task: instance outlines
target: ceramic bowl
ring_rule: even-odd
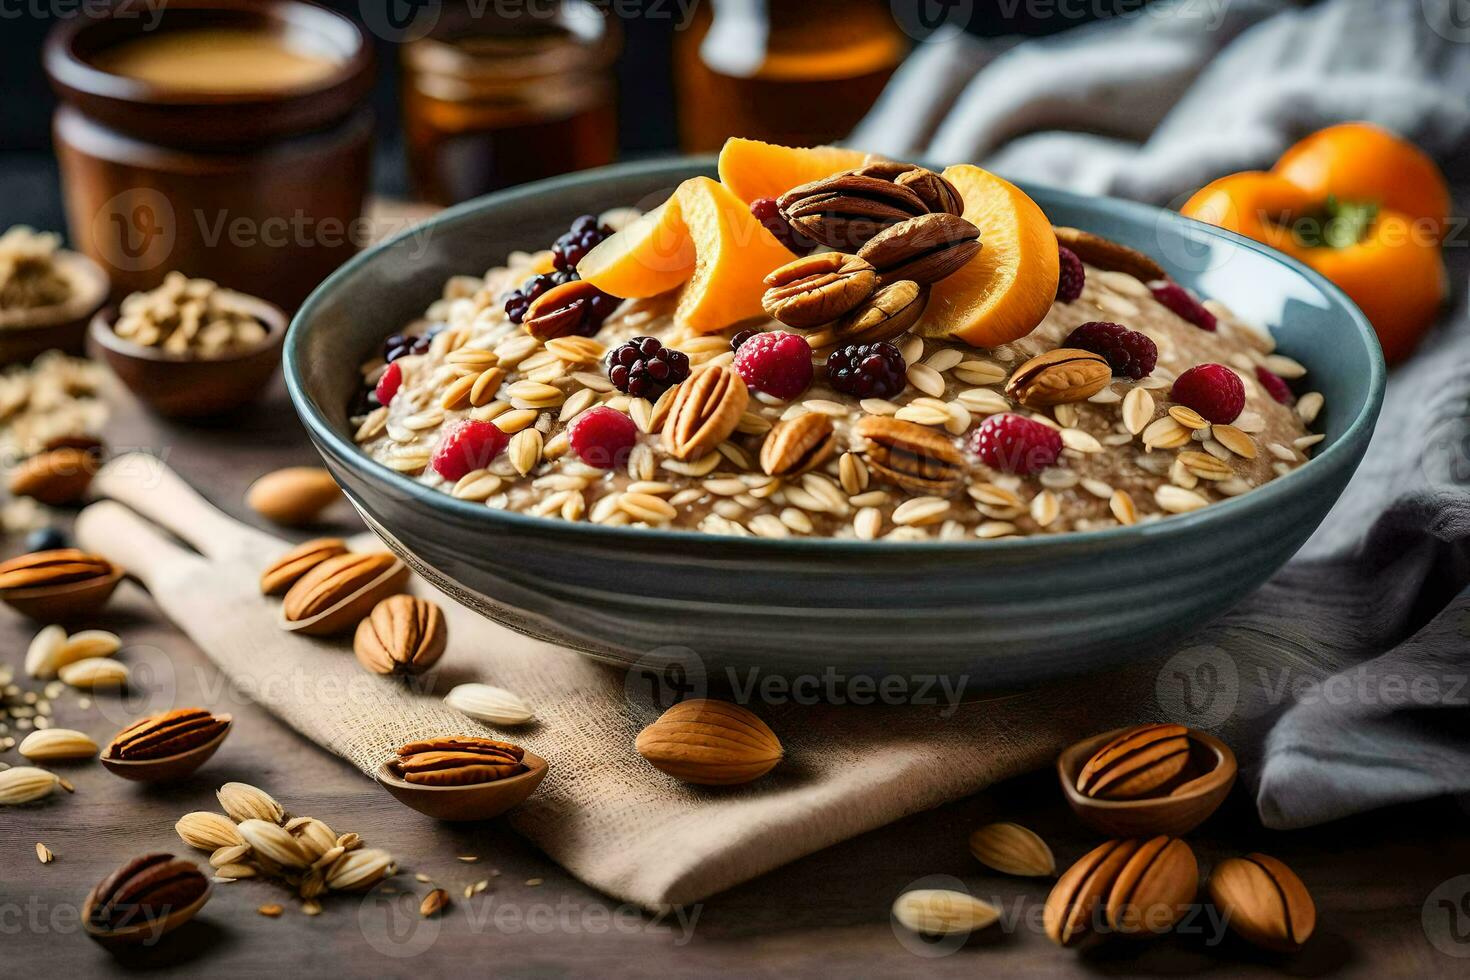
[[[94,261],[79,253],[62,250],[55,256],[55,266],[72,285],[72,297],[66,302],[38,309],[0,311],[0,365],[28,362],[44,351],[54,349],[77,355],[84,353],[88,323],[107,300],[110,289],[109,277]]]
[[[299,310],[285,346],[285,374],[293,402],[327,466],[367,521],[412,567],[452,596],[513,629],[622,664],[660,665],[671,659],[716,678],[753,669],[788,676],[820,673],[966,676],[968,692],[1006,688],[1151,655],[1248,595],[1292,556],[1326,515],[1362,458],[1381,404],[1385,369],[1371,326],[1341,292],[1307,268],[1250,240],[1141,204],[1026,187],[1054,221],[1108,236],[1155,256],[1179,281],[1274,329],[1281,350],[1307,364],[1327,406],[1317,422],[1327,436],[1310,463],[1261,488],[1196,512],[1138,526],[1001,541],[899,543],[820,539],[739,539],[698,533],[603,527],[497,511],[432,490],[373,461],[354,447],[348,414],[360,381],[359,364],[440,296],[446,278],[495,266],[512,250],[543,247],[577,215],[621,205],[655,206],[686,176],[713,173],[712,160],[684,160],[626,165],[545,181],[464,204],[352,260],[323,284]]]
[[[160,415],[173,418],[204,418],[224,414],[256,400],[266,388],[279,363],[288,319],[280,308],[257,298],[240,296],[241,305],[267,327],[267,337],[253,347],[216,357],[181,355],[134,343],[119,336],[112,330],[119,312],[114,306],[100,311],[92,320],[90,331],[91,341],[111,369],[138,398]]]

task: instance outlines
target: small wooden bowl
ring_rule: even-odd
[[[116,930],[102,930],[91,923],[91,916],[97,897],[97,887],[90,891],[81,910],[82,923],[86,932],[92,939],[105,947],[121,949],[154,942],[194,917],[207,902],[212,894],[212,884],[207,883],[205,889],[197,899],[188,905],[171,911],[160,920],[148,921]]]
[[[1179,836],[1195,828],[1213,813],[1228,795],[1237,775],[1237,762],[1233,751],[1216,737],[1190,728],[1186,734],[1191,743],[1191,759],[1186,771],[1187,779],[1166,796],[1125,800],[1109,800],[1087,797],[1076,789],[1078,775],[1089,759],[1106,743],[1133,726],[1126,726],[1078,742],[1062,752],[1057,762],[1059,780],[1069,805],[1085,824],[1111,837],[1128,838],[1160,835]]]
[[[386,760],[380,767],[375,778],[387,791],[405,805],[434,818],[447,821],[470,821],[488,819],[502,814],[523,802],[541,783],[550,768],[546,760],[527,750],[522,760],[527,772],[491,782],[459,786],[427,786],[410,783],[396,776]]]
[[[0,311],[0,364],[28,362],[44,351],[55,348],[79,356],[84,350],[88,323],[106,302],[111,288],[107,274],[92,260],[77,252],[59,251],[54,258],[56,269],[72,284],[72,297],[65,302],[35,309]]]
[[[179,779],[197,770],[214,754],[231,730],[232,718],[228,714],[216,716],[225,722],[225,726],[208,742],[177,754],[155,759],[123,760],[109,756],[106,749],[100,757],[101,764],[114,774],[130,780],[141,782],[161,782]]]
[[[289,317],[279,308],[258,298],[236,293],[240,305],[267,327],[267,337],[254,347],[213,358],[179,355],[130,342],[113,332],[119,310],[110,307],[97,313],[91,321],[90,338],[117,377],[142,401],[159,414],[173,418],[203,418],[223,414],[258,399],[279,364]]]
[[[0,600],[28,618],[38,622],[69,622],[96,611],[107,602],[125,573],[123,569],[113,563],[109,575],[67,585],[12,589],[0,591]]]

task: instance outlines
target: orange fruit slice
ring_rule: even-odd
[[[1058,244],[1049,219],[1036,203],[1014,185],[987,171],[969,164],[947,168],[943,175],[957,188],[966,203],[964,217],[981,229],[982,250],[976,257],[951,276],[934,285],[926,312],[913,330],[928,337],[953,337],[976,346],[992,347],[1019,339],[1032,331],[1047,315],[1055,298],[1059,275]]]
[[[643,298],[669,291],[683,284],[693,276],[696,264],[695,246],[675,196],[656,209],[643,215],[630,225],[593,248],[578,265],[577,270],[583,280],[616,297],[623,298]]]
[[[709,333],[764,314],[761,303],[766,275],[795,257],[751,214],[748,205],[723,185],[704,177],[695,177],[682,183],[674,196],[693,242],[697,259],[694,273],[680,296],[675,315],[677,321],[698,333]]]
[[[776,198],[793,188],[843,171],[861,167],[869,160],[868,155],[860,151],[829,146],[805,148],[789,147],[741,138],[729,138],[719,156],[718,172],[721,181],[738,198],[747,204],[761,198]]]

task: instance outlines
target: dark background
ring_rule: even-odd
[[[100,0],[0,0],[0,231],[14,223],[61,231],[64,221],[49,129],[54,101],[40,64],[42,43],[56,20],[75,16]],[[620,90],[619,140],[623,158],[676,153],[678,147],[671,68],[671,37],[677,23],[672,17],[623,16],[625,48],[617,66]],[[1118,0],[1070,5],[1065,16],[1055,11],[1061,4],[998,4],[993,0],[974,0],[967,29],[979,35],[1044,34],[1076,26],[1101,10],[1122,12],[1138,8],[1149,0]],[[374,180],[376,191],[393,197],[406,195],[405,169],[401,150],[396,93],[398,56],[394,45],[379,40],[376,102],[380,138]],[[359,20],[360,0],[317,0]],[[643,0],[622,0],[612,7],[620,11],[638,10]],[[928,2],[937,0],[891,0],[895,4]],[[769,0],[773,3],[799,3],[803,0]],[[668,10],[667,0],[660,0],[660,10]]]

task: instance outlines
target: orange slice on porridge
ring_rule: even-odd
[[[747,204],[762,198],[776,198],[793,188],[843,171],[861,167],[869,160],[868,155],[860,151],[830,146],[804,148],[782,146],[749,139],[729,138],[720,152],[718,168],[720,180],[738,198]]]
[[[979,347],[993,347],[1027,336],[1047,315],[1055,298],[1059,275],[1058,243],[1049,219],[1037,204],[1016,186],[987,171],[969,164],[947,168],[942,174],[958,189],[965,202],[964,218],[980,228],[982,248],[977,256],[957,272],[932,287],[930,303],[913,331],[927,337],[951,337]]]
[[[748,205],[723,185],[703,176],[684,181],[676,192],[677,203],[694,245],[696,263],[693,275],[681,293],[675,314],[676,321],[698,333],[716,332],[743,320],[765,316],[760,302],[765,289],[764,278],[775,269],[791,261],[794,257],[750,212]]]
[[[695,244],[685,223],[677,196],[639,218],[630,225],[593,248],[576,267],[581,279],[618,298],[640,298],[653,296],[676,288],[694,276],[696,264]]]

